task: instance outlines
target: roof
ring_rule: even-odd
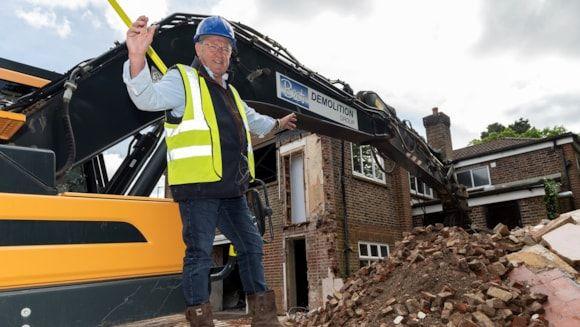
[[[577,142],[578,136],[573,133],[566,133],[554,137],[544,138],[513,138],[511,137],[499,139],[475,145],[453,150],[453,161],[456,162],[462,160],[481,156],[498,152],[505,150],[517,148],[533,144],[545,142],[572,136]]]

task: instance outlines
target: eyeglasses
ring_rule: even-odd
[[[229,46],[220,46],[210,43],[204,43],[206,42],[202,43],[207,47],[210,53],[215,54],[219,52],[228,55],[232,53],[232,48]]]

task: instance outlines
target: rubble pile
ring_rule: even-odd
[[[341,290],[328,298],[324,306],[296,318],[294,322],[297,326],[460,326],[549,326],[543,316],[544,310],[543,305],[547,300],[547,295],[530,292],[526,285],[516,282],[508,282],[507,273],[514,267],[504,255],[520,250],[526,245],[535,245],[534,239],[522,228],[511,233],[505,225],[499,224],[492,233],[468,233],[459,227],[446,227],[438,223],[434,226],[418,227],[407,233],[402,241],[396,243],[389,259],[361,269],[346,281]]]

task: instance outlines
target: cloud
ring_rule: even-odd
[[[562,125],[573,132],[580,132],[580,93],[564,93],[562,94],[551,94],[517,106],[506,111],[514,117],[519,117],[528,118],[533,125],[540,128],[547,127],[551,127],[557,125]]]
[[[26,2],[34,5],[39,6],[53,8],[64,8],[72,10],[80,9],[85,8],[90,4],[96,5],[106,1],[92,0],[26,0]]]
[[[360,0],[355,3],[349,0],[320,0],[316,1],[300,0],[291,1],[277,0],[256,0],[256,6],[258,11],[265,17],[269,19],[276,17],[282,17],[290,19],[307,20],[317,16],[324,12],[329,13],[329,12],[339,14],[343,16],[356,16],[370,14],[372,7],[372,1],[368,0]]]
[[[132,21],[136,20],[139,16],[144,15],[149,18],[149,23],[154,23],[164,18],[170,14],[167,0],[152,0],[132,1],[128,1],[120,1],[118,2]],[[117,38],[124,41],[127,27],[122,21],[112,7],[107,4],[106,8],[104,10],[105,18],[108,26],[117,31]]]
[[[580,11],[580,2],[565,0],[503,0],[501,1],[483,1],[482,11],[483,17],[483,32],[475,50],[485,53],[493,53],[509,51],[514,51],[521,55],[532,56],[557,53],[568,56],[576,56],[580,54],[580,20],[577,15]]]
[[[56,13],[52,11],[47,11],[37,7],[30,11],[26,11],[19,9],[16,11],[16,15],[20,18],[24,20],[26,23],[35,28],[40,29],[47,28],[45,29],[53,30],[61,38],[67,38],[71,34],[71,30],[70,21],[65,17],[58,19]]]
[[[102,26],[98,16],[94,14],[91,10],[85,10],[81,17],[81,20],[87,22],[91,22],[92,26],[97,29],[101,28]]]

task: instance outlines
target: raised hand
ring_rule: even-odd
[[[128,51],[130,61],[131,73],[132,77],[136,76],[143,68],[145,65],[145,55],[153,39],[157,26],[155,25],[147,26],[148,18],[142,15],[136,20],[128,30],[126,34],[126,44]]]

